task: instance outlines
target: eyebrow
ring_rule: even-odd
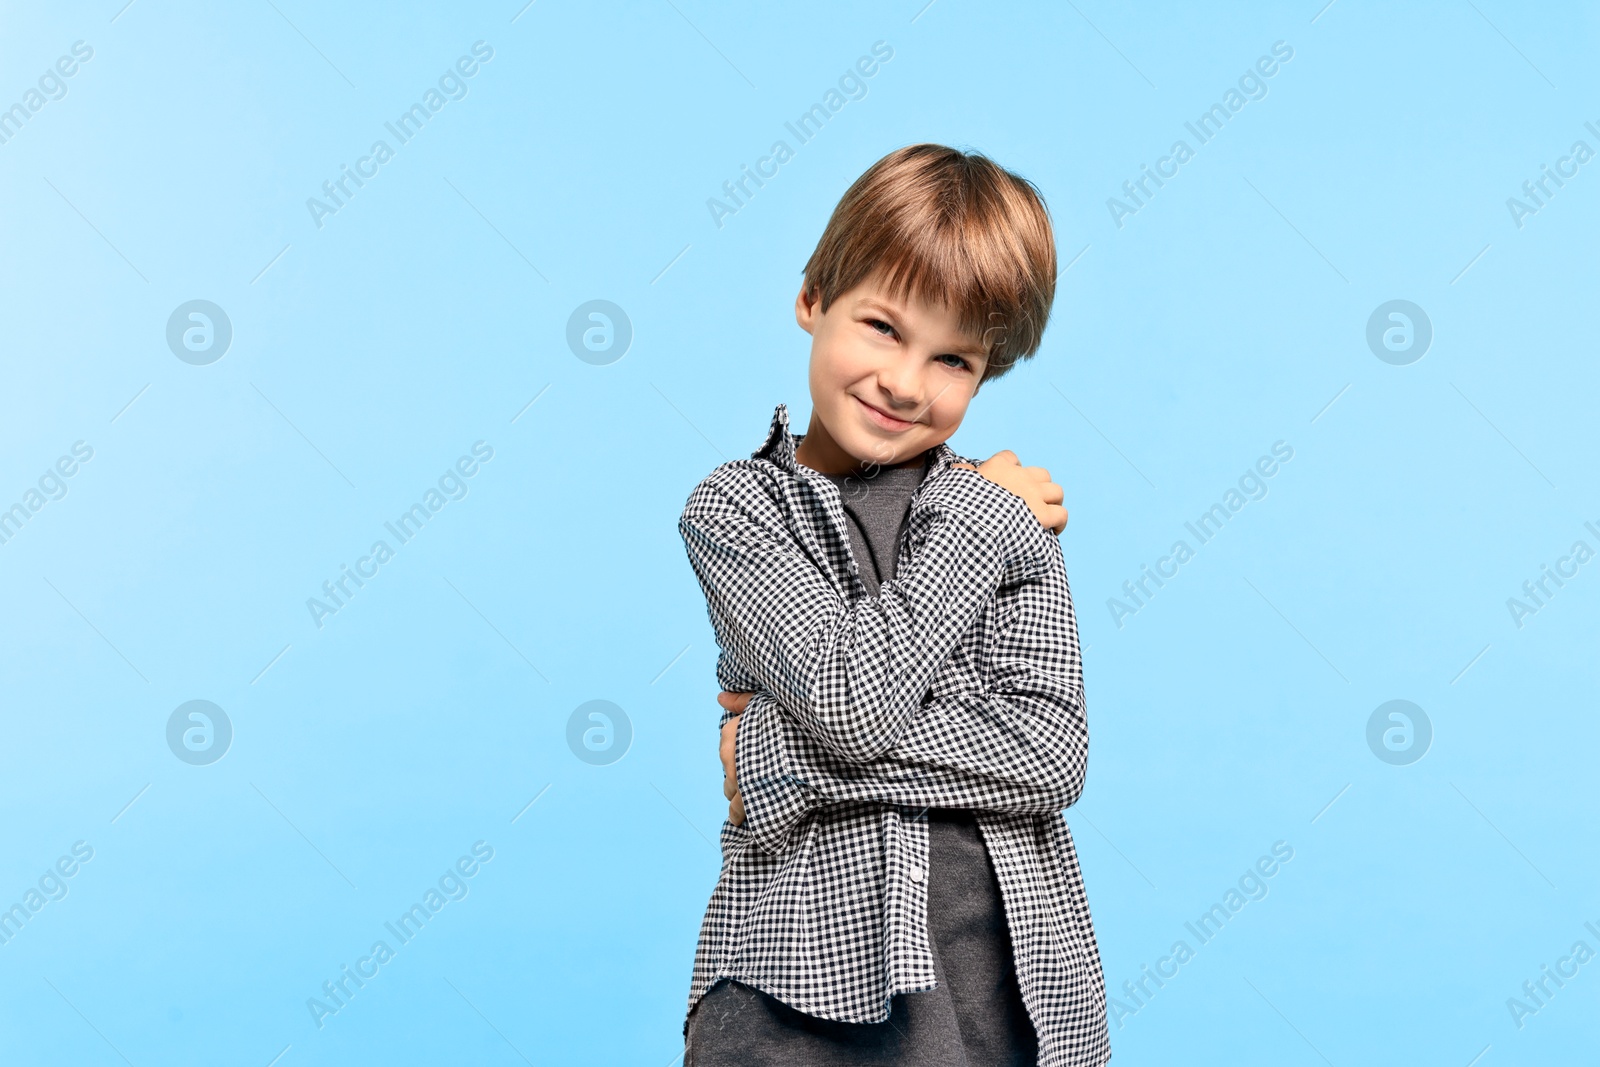
[[[881,312],[893,317],[902,317],[905,310],[897,305],[892,305],[873,298],[864,298],[860,306],[864,310],[873,310]]]
[[[879,312],[891,318],[903,319],[905,315],[904,309],[896,305],[889,304],[874,298],[865,298],[859,306],[861,310]],[[945,354],[954,354],[977,358],[987,358],[987,349],[979,342],[967,342],[948,349]]]

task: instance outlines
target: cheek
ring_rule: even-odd
[[[874,372],[876,364],[869,346],[858,337],[853,337],[846,331],[829,332],[814,349],[813,363],[828,383],[838,387],[851,387]]]
[[[932,427],[941,432],[953,433],[963,420],[971,399],[971,385],[963,384],[952,384],[934,403],[930,411]]]
[[[837,344],[828,344],[824,338],[823,343],[814,346],[810,367],[809,377],[814,396],[820,399],[832,397],[851,382],[846,363]]]

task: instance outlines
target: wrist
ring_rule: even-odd
[[[791,835],[801,821],[816,805],[814,793],[795,778],[787,732],[793,728],[777,701],[768,692],[760,691],[753,695],[740,717],[735,737],[735,778],[744,809],[744,828],[750,832],[758,845],[768,852],[781,853],[787,850]]]

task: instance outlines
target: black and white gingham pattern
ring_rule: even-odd
[[[941,443],[911,503],[894,579],[869,598],[852,558],[838,486],[797,463],[786,407],[779,404],[766,441],[750,458],[722,464],[693,491],[678,524],[719,644],[718,683],[726,690],[755,692],[740,721],[736,758],[747,820],[721,827],[722,871],[701,925],[688,1008],[720,977],[736,978],[812,1015],[847,1022],[882,1022],[894,993],[926,991],[936,984],[926,922],[928,841],[925,807],[974,808],[1000,884],[1023,997],[1040,1036],[1040,1065],[1102,1065],[1110,1056],[1098,947],[1070,830],[1060,811],[1078,799],[1086,768],[1088,739],[1075,617],[1058,540],[1042,528],[1022,500],[976,473],[950,467],[964,459]]]

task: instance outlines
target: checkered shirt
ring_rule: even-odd
[[[688,1009],[721,977],[734,978],[810,1015],[846,1023],[887,1020],[892,996],[936,988],[927,919],[928,807],[973,809],[1000,885],[1023,999],[1039,1035],[1041,1067],[1099,1066],[1111,1057],[1099,952],[1072,836],[1061,810],[1077,802],[1086,772],[1088,738],[1076,625],[1059,540],[1041,526],[1021,497],[952,462],[978,463],[937,445],[902,530],[895,577],[869,598],[850,550],[839,486],[797,462],[785,404],[777,405],[766,441],[749,459],[723,463],[692,491],[678,524],[720,648],[716,677],[722,689],[752,693],[737,732],[736,768],[747,819],[721,827],[722,870],[701,923]]]

